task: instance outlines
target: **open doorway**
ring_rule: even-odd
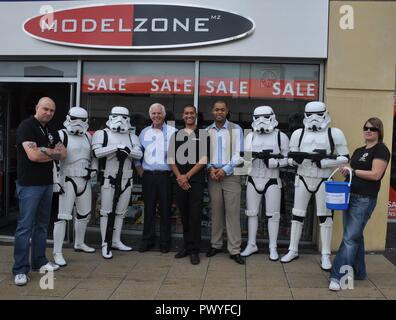
[[[16,196],[16,190],[15,181],[17,176],[16,151],[16,130],[21,121],[34,114],[36,104],[41,97],[47,96],[54,100],[56,105],[56,111],[51,123],[56,128],[62,128],[64,120],[69,109],[74,102],[74,84],[66,83],[0,83],[0,186],[0,236],[14,236],[15,232],[18,212],[18,200]],[[53,229],[50,225],[49,231]]]

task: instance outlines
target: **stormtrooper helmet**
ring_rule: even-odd
[[[125,133],[131,128],[130,121],[129,111],[126,107],[116,106],[111,109],[111,112],[109,116],[109,119],[106,123],[107,127],[112,131],[114,132]]]
[[[326,109],[326,105],[323,102],[317,101],[306,103],[303,122],[306,129],[310,131],[322,131],[326,130],[331,120],[328,113]]]
[[[254,131],[261,133],[271,133],[278,125],[278,123],[275,117],[275,115],[272,108],[268,106],[260,106],[255,108],[253,116],[253,120],[252,125],[251,125]]]
[[[72,107],[69,111],[63,124],[66,129],[70,134],[75,135],[84,135],[88,129],[89,125],[88,124],[88,114],[86,110],[80,107]]]

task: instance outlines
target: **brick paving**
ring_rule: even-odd
[[[377,300],[396,299],[396,267],[381,254],[366,254],[367,269],[369,273],[367,281],[355,281],[353,290],[343,290],[336,293],[328,290],[328,274],[320,269],[320,255],[310,254],[302,254],[299,259],[289,264],[282,264],[278,262],[271,262],[266,254],[256,254],[246,259],[246,265],[238,265],[229,258],[228,254],[224,253],[208,258],[202,253],[200,265],[191,265],[188,258],[174,259],[175,251],[164,254],[154,251],[143,253],[113,251],[114,259],[104,260],[98,251],[93,254],[78,253],[71,249],[64,249],[64,255],[69,265],[55,272],[54,290],[42,290],[39,285],[40,279],[43,275],[37,272],[30,272],[30,281],[25,287],[14,286],[11,271],[13,260],[13,247],[8,245],[0,245],[0,300],[9,299],[57,299],[130,300],[284,300],[324,300],[369,299]],[[51,248],[47,248],[48,257],[51,257]]]

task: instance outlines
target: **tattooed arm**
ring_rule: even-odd
[[[30,161],[37,162],[46,162],[51,161],[54,159],[53,154],[53,150],[48,148],[45,148],[42,152],[37,146],[36,142],[30,141],[26,141],[22,143],[23,149],[25,149],[26,154],[28,157]]]

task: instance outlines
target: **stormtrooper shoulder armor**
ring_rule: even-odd
[[[143,156],[143,154],[141,146],[139,139],[133,132],[129,133],[132,146],[131,146],[132,148],[130,153],[130,157],[138,160],[142,158]]]
[[[118,147],[116,146],[118,145],[108,145],[106,140],[108,140],[108,132],[105,133],[106,128],[105,130],[100,130],[96,131],[93,137],[92,142],[92,148],[94,157],[99,158],[101,158],[109,155],[116,152]]]
[[[295,130],[292,134],[291,138],[290,139],[289,147],[290,151],[299,151],[299,147],[300,139],[303,133],[303,129],[300,128],[300,129]]]

